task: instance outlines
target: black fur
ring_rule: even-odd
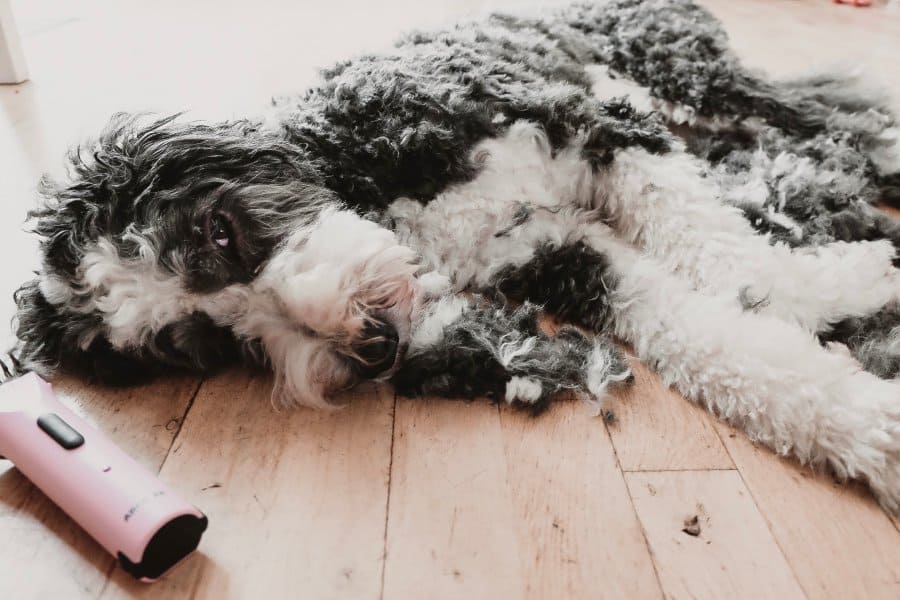
[[[22,371],[37,367],[43,369],[63,367],[113,385],[142,382],[154,374],[157,370],[138,357],[115,351],[106,339],[95,335],[99,325],[99,317],[92,315],[83,315],[79,318],[72,314],[63,315],[60,309],[47,301],[39,289],[39,281],[35,279],[23,285],[14,296],[18,309],[17,320],[17,335],[21,343],[15,354],[17,362],[23,359],[30,362],[18,365]],[[49,362],[35,364],[36,357]]]
[[[249,366],[263,366],[267,363],[263,352],[257,341],[238,340],[227,327],[218,326],[204,313],[195,313],[181,320],[168,324],[155,334],[154,339],[144,346],[125,352],[114,349],[106,338],[96,335],[99,325],[95,315],[84,315],[79,319],[61,315],[58,308],[49,303],[40,291],[37,280],[33,280],[16,291],[15,298],[18,308],[17,322],[20,344],[17,355],[54,357],[56,362],[40,366],[44,368],[60,368],[87,375],[104,383],[115,385],[124,385],[147,381],[160,374],[179,370],[212,372],[228,365],[240,362]],[[24,365],[15,365],[18,370],[24,370]]]
[[[572,64],[561,76],[559,66],[550,66],[544,56],[502,38],[503,33],[485,29],[472,44],[464,29],[436,34],[411,36],[406,43],[416,46],[417,55],[365,57],[325,73],[326,81],[290,106],[291,117],[282,124],[284,137],[301,148],[322,174],[326,186],[362,213],[382,209],[401,195],[427,201],[450,184],[472,179],[478,169],[469,159],[472,148],[483,139],[502,135],[509,123],[523,118],[541,124],[554,150],[563,147],[580,131],[589,132],[584,154],[599,165],[608,164],[615,149],[639,145],[654,153],[665,153],[672,139],[657,116],[639,113],[622,101],[602,103],[593,99],[581,80],[577,86],[564,78],[577,68],[583,73],[583,65]],[[548,45],[543,51],[571,64],[571,60]]]
[[[624,358],[608,340],[591,340],[574,328],[564,327],[553,337],[545,335],[538,327],[538,306],[527,303],[513,310],[498,306],[473,306],[444,328],[442,341],[426,348],[411,350],[391,380],[398,393],[409,396],[438,396],[467,399],[486,397],[498,402],[503,400],[507,383],[513,376],[523,377],[541,384],[541,396],[533,402],[517,402],[516,405],[536,413],[543,412],[553,396],[564,390],[587,393],[587,373],[593,348],[603,349],[608,371],[617,376],[629,372]],[[530,338],[534,348],[521,356],[506,362],[502,359],[502,347],[507,344],[521,344]]]
[[[416,33],[401,41],[395,54],[359,57],[324,72],[322,83],[299,97],[278,101],[285,114],[276,131],[250,121],[215,124],[183,123],[171,118],[151,121],[118,115],[95,142],[71,152],[68,181],[43,181],[44,204],[31,214],[44,258],[41,276],[77,283],[78,266],[86,251],[102,237],[111,241],[125,260],[152,249],[161,268],[180,275],[186,288],[202,294],[251,280],[289,230],[318,215],[323,206],[342,203],[364,214],[377,214],[399,195],[426,201],[451,184],[472,179],[479,169],[468,156],[482,139],[502,134],[511,122],[523,118],[541,124],[554,150],[564,146],[579,134],[587,135],[583,153],[598,169],[612,161],[615,149],[638,146],[659,154],[668,151],[672,138],[657,116],[638,113],[624,101],[599,102],[591,96],[584,64],[547,37],[494,21],[432,33]],[[105,336],[104,324],[75,286],[66,302],[51,305],[35,285],[22,290],[17,329],[23,365],[65,365],[98,373],[113,370],[124,373],[144,370],[147,356],[201,370],[241,352],[180,351],[156,336],[148,337],[147,348],[99,349]],[[222,222],[230,229],[234,242],[225,252],[211,241],[211,224]],[[172,327],[191,328],[193,317]],[[238,345],[256,343],[252,340],[237,340]]]
[[[537,248],[533,258],[523,265],[504,268],[493,279],[490,287],[504,296],[517,301],[528,301],[541,304],[550,313],[566,321],[597,331],[602,331],[606,328],[610,315],[610,293],[615,287],[615,278],[609,268],[608,260],[580,240],[562,246],[546,243]]]
[[[58,184],[46,177],[41,184],[44,205],[30,213],[35,233],[40,237],[45,270],[63,277],[74,277],[85,248],[103,235],[115,243],[122,258],[134,258],[140,252],[127,231],[141,232],[150,226],[165,237],[154,239],[162,267],[172,268],[172,257],[183,259],[191,276],[185,282],[203,288],[221,287],[231,282],[248,280],[289,226],[295,226],[301,216],[315,217],[326,193],[318,187],[321,179],[297,149],[275,136],[260,131],[258,125],[243,121],[213,125],[175,122],[175,116],[144,124],[141,119],[118,114],[99,138],[88,147],[78,147],[70,153],[70,182]],[[221,213],[241,229],[234,255],[212,257],[207,236],[208,220],[213,213]],[[252,207],[243,203],[252,192]]]

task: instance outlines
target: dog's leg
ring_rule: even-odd
[[[854,74],[820,75],[800,80],[777,82],[767,81],[745,67],[731,49],[724,28],[708,10],[692,1],[652,1],[614,0],[608,3],[577,5],[563,11],[561,21],[568,25],[552,29],[550,34],[579,48],[583,62],[592,59],[648,89],[651,96],[667,104],[658,108],[681,124],[698,120],[708,124],[751,117],[762,119],[788,133],[804,137],[835,129],[847,129],[874,142],[894,124],[885,94],[866,89]]]
[[[760,120],[795,138],[791,143],[799,144],[802,139],[823,136],[812,146],[820,152],[832,142],[831,135],[845,136],[870,164],[878,184],[888,193],[900,187],[900,128],[890,110],[890,102],[883,92],[867,89],[853,73],[822,75],[784,82],[769,81],[745,67],[731,49],[724,28],[710,12],[693,1],[614,0],[607,3],[579,4],[563,9],[549,24],[535,23],[530,26],[551,37],[583,64],[598,63],[614,78],[634,81],[633,90],[626,90],[639,104],[651,100],[653,108],[666,115],[670,123],[714,130],[731,129],[750,118],[753,128]],[[614,92],[621,87],[614,82],[605,86]]]
[[[487,397],[537,411],[543,410],[555,394],[563,390],[571,390],[588,402],[599,412],[608,385],[628,379],[629,371],[622,355],[608,338],[590,339],[573,328],[565,327],[554,337],[547,336],[538,329],[536,306],[527,304],[514,310],[496,306],[482,306],[480,298],[474,301],[462,296],[448,296],[432,302],[424,309],[414,326],[409,348],[401,367],[390,379],[399,393],[412,396],[429,395],[457,398]]]
[[[631,344],[638,356],[660,373],[664,381],[782,455],[793,455],[805,463],[830,466],[838,476],[866,479],[884,506],[895,511],[900,503],[900,385],[860,370],[855,360],[844,354],[826,351],[807,333],[770,316],[746,312],[728,298],[702,294],[691,289],[689,283],[616,238],[606,226],[596,223],[582,226],[581,254],[594,257],[576,264],[566,258],[552,269],[554,251],[567,258],[571,249],[564,246],[546,247],[530,262],[507,270],[497,286],[509,295],[525,294],[553,311],[557,302],[570,319],[604,331],[609,323],[613,332]],[[568,297],[561,300],[560,289],[569,289]]]
[[[786,244],[770,244],[767,238],[757,234],[738,209],[721,202],[720,191],[704,177],[699,163],[687,154],[678,151],[659,157],[634,148],[617,152],[615,161],[596,175],[595,205],[601,210],[617,233],[666,265],[670,271],[689,279],[698,290],[742,300],[745,306],[795,322],[812,332],[826,331],[829,325],[844,318],[867,315],[900,298],[900,270],[894,268],[895,249],[888,240],[852,243],[837,242],[813,248],[790,249]]]
[[[614,0],[607,3],[578,4],[563,10],[547,33],[578,55],[581,61],[606,65],[613,71],[649,89],[651,96],[670,104],[669,114],[682,116],[683,121],[692,122],[697,119],[711,121],[724,115],[731,119],[757,117],[790,132],[802,135],[813,135],[824,129],[829,108],[811,98],[799,96],[760,79],[744,68],[728,46],[728,39],[719,22],[704,8],[690,1],[652,1]]]
[[[605,247],[619,277],[613,308],[615,332],[632,343],[638,355],[658,369],[665,381],[748,432],[750,436],[782,454],[793,454],[804,462],[829,465],[838,476],[866,479],[884,506],[895,511],[900,501],[900,386],[858,369],[857,363],[848,356],[824,350],[806,333],[763,315],[747,314],[723,299],[692,293],[677,278],[666,277],[655,263],[637,258],[634,251],[604,236],[596,246]]]

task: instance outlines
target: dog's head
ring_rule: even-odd
[[[86,369],[109,379],[128,379],[161,363],[206,370],[239,355],[270,365],[276,373],[276,395],[284,401],[324,406],[330,393],[364,379],[389,373],[409,336],[409,324],[416,297],[414,254],[390,232],[346,209],[322,183],[315,164],[298,147],[248,121],[219,125],[181,124],[171,118],[150,123],[118,116],[94,144],[72,151],[67,182],[42,181],[43,206],[32,214],[42,247],[43,263],[38,278],[24,285],[17,294],[19,359],[27,367],[45,371],[58,365]]]

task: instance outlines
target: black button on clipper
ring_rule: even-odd
[[[47,413],[39,417],[37,421],[38,426],[61,446],[68,450],[76,448],[84,444],[84,437],[55,413]]]

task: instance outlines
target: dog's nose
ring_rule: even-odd
[[[363,379],[371,379],[388,370],[393,366],[397,356],[399,345],[399,335],[396,328],[388,323],[377,322],[369,324],[364,328],[361,341],[354,349],[359,359],[357,363],[357,372]]]

